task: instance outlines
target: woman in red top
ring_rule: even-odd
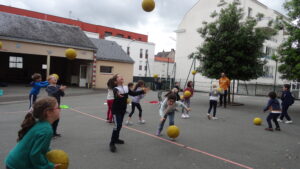
[[[193,95],[194,90],[193,87],[193,83],[192,81],[188,81],[187,86],[188,87],[184,89],[183,93],[186,93],[184,92],[188,91],[192,94],[189,96],[187,96],[184,94],[183,102],[189,109],[190,107],[190,99]],[[186,111],[184,110],[186,109],[182,109],[182,114],[181,118],[188,118],[190,117],[188,113],[190,112]]]

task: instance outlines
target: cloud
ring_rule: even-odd
[[[84,0],[86,1],[78,0],[53,0],[49,1],[33,0],[0,0],[0,4],[7,5],[15,7],[68,18],[77,19],[86,22],[125,30],[149,35],[149,41],[156,43],[156,52],[163,50],[170,50],[171,48],[175,48],[175,41],[169,37],[175,38],[176,34],[172,31],[176,30],[180,22],[184,16],[199,0],[156,0],[156,8],[151,12],[144,12],[141,6],[142,0]],[[259,1],[276,10],[283,12],[282,4],[285,0],[259,0]]]

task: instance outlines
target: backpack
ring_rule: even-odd
[[[292,94],[291,96],[291,103],[288,105],[290,106],[294,104],[295,100],[294,96]]]

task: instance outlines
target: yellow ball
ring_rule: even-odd
[[[129,97],[127,100],[127,104],[130,104],[131,103],[131,99]]]
[[[257,117],[255,119],[254,117],[253,123],[256,125],[261,125],[262,123],[262,119]]]
[[[52,74],[51,76],[54,76],[58,81],[59,77],[57,74],[56,74]]]
[[[193,70],[192,73],[194,75],[198,72],[195,70]]]
[[[3,44],[0,40],[0,49],[2,49]]]
[[[219,91],[217,92],[223,92],[223,89],[219,87],[217,90]]]
[[[189,91],[185,91],[184,93],[184,97],[190,97],[191,96],[191,92]]]
[[[67,153],[61,150],[53,150],[49,151],[46,155],[47,159],[51,162],[55,164],[62,164],[57,168],[60,169],[67,169],[69,164],[69,158]]]
[[[143,0],[142,2],[142,6],[143,10],[147,12],[151,12],[155,7],[155,1],[153,0]]]
[[[77,54],[76,50],[71,48],[70,48],[66,50],[65,51],[65,55],[68,59],[72,60],[76,58]]]
[[[182,96],[181,94],[180,99],[183,100],[184,98],[183,94]]]
[[[158,78],[158,74],[154,74],[153,76],[154,78]]]
[[[178,127],[174,125],[170,126],[167,128],[167,133],[168,137],[173,138],[177,138],[179,136],[180,132]]]

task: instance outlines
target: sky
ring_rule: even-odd
[[[176,34],[174,33],[185,14],[199,1],[197,0],[155,0],[156,4],[154,11],[150,12],[144,12],[141,6],[142,0],[0,0],[0,4],[39,12],[82,21],[94,24],[106,26],[124,30],[148,35],[148,41],[156,44],[155,53],[163,50],[168,51],[176,48]],[[282,5],[285,0],[258,0],[267,6],[280,12],[284,13]]]

